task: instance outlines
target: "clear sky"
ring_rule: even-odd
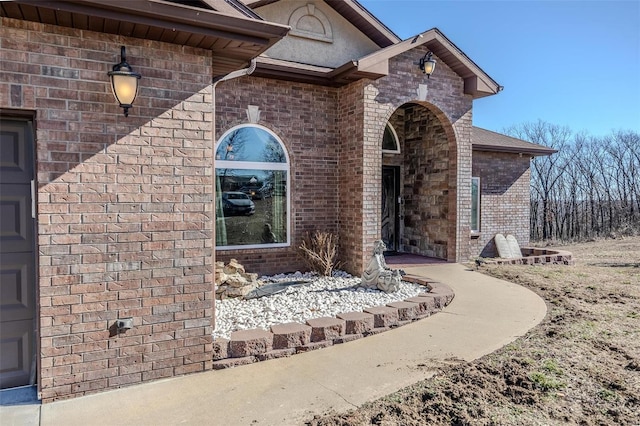
[[[359,0],[361,4],[401,38],[405,39],[435,27],[441,31],[505,90],[501,93],[474,101],[474,125],[499,132],[508,126],[541,120],[568,127],[574,132],[585,131],[594,136],[602,136],[618,129],[640,131],[640,0],[624,1],[576,1],[466,0],[437,1],[423,0]]]

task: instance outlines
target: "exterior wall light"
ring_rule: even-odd
[[[142,76],[138,73],[134,72],[126,61],[126,53],[125,46],[121,46],[121,62],[113,67],[112,71],[108,72],[111,82],[112,91],[118,103],[124,110],[124,116],[128,117],[128,109],[131,108],[134,101],[137,95],[138,87],[138,81]]]
[[[432,74],[434,70],[436,65],[436,61],[432,58],[433,53],[430,51],[426,53],[424,57],[420,59],[419,63],[419,67],[422,72],[429,78],[431,74]]]

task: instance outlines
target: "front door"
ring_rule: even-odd
[[[35,259],[33,191],[32,183],[34,178],[32,121],[28,120],[12,119],[0,119],[0,389],[32,384],[35,373],[34,357],[36,312],[35,295]]]
[[[397,251],[399,247],[399,184],[400,168],[396,166],[383,166],[382,175],[382,196],[381,229],[382,233],[381,238],[387,247],[388,251],[393,252]]]

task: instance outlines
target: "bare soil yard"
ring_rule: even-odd
[[[476,361],[441,368],[434,377],[344,414],[318,417],[307,423],[314,426],[335,425],[549,425],[562,424],[597,425],[640,425],[640,237],[605,240],[560,247],[573,253],[576,266],[526,265],[482,266],[481,272],[523,285],[540,295],[547,302],[548,310],[546,318],[526,335],[503,348]]]

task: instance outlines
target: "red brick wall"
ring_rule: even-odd
[[[366,144],[365,111],[366,81],[359,81],[342,88],[339,94],[338,113],[339,136],[340,140],[339,147],[339,232],[341,244],[340,254],[346,262],[345,269],[353,274],[360,275],[367,255],[368,241],[379,239],[380,232],[379,223],[380,208],[374,209],[377,201],[379,206],[379,187],[381,180],[381,159],[380,150],[376,151],[375,140],[369,136]],[[377,186],[369,186],[370,179],[377,177]],[[365,205],[369,210],[369,215],[365,217]],[[377,212],[375,218],[370,214]]]
[[[251,271],[266,274],[307,268],[298,256],[296,248],[305,232],[317,229],[337,232],[340,240],[340,260],[345,262],[343,269],[358,275],[371,253],[374,241],[380,238],[380,193],[382,158],[380,149],[384,127],[394,111],[408,103],[417,103],[430,112],[431,127],[438,128],[438,143],[447,145],[440,153],[449,168],[445,178],[446,206],[441,208],[437,234],[438,253],[449,260],[464,259],[469,256],[471,156],[470,132],[472,98],[463,93],[463,80],[440,61],[437,72],[428,81],[415,64],[427,50],[421,47],[392,59],[390,63],[390,75],[377,81],[362,80],[337,89],[251,77],[221,83],[216,90],[216,132],[218,137],[232,127],[247,122],[246,111],[248,105],[257,105],[261,110],[260,124],[274,131],[286,145],[291,159],[291,247],[238,250],[217,250],[216,260],[225,261],[235,257]],[[427,83],[429,90],[426,101],[416,102],[418,85]]]
[[[212,261],[212,154],[211,55],[209,51],[1,18],[2,74],[0,81],[0,107],[36,111],[37,201],[41,369],[39,378],[44,402],[164,377],[205,370],[211,367]],[[120,60],[120,45],[126,45],[128,63],[143,76],[139,96],[127,119],[114,101],[106,73]],[[120,335],[109,333],[115,319],[133,316],[133,328]]]
[[[388,76],[371,83],[365,97],[366,137],[372,139],[372,143],[381,143],[384,126],[395,110],[408,103],[420,105],[432,112],[436,124],[441,126],[448,145],[449,158],[448,187],[448,207],[447,218],[448,224],[446,258],[450,260],[463,260],[469,257],[471,157],[471,124],[472,97],[463,93],[464,81],[439,59],[436,71],[428,80],[415,64],[428,50],[422,46],[404,53],[390,60],[390,72]],[[363,225],[365,229],[378,229],[368,234],[364,244],[368,254],[379,231],[379,223],[371,220]],[[381,170],[365,177],[365,187],[379,185]],[[425,84],[429,88],[425,101],[417,101],[419,84]],[[376,203],[366,207],[371,209],[371,216],[380,210],[380,200],[378,195]]]
[[[243,264],[248,272],[270,274],[307,269],[296,251],[305,233],[319,230],[337,233],[339,217],[338,187],[339,171],[338,133],[336,108],[338,93],[336,89],[248,76],[220,83],[216,89],[216,131],[218,139],[228,129],[247,122],[246,108],[250,105],[258,106],[261,112],[259,124],[269,128],[282,140],[289,154],[291,171],[290,178],[291,203],[290,207],[291,225],[291,246],[286,248],[268,248],[233,250],[216,250],[216,260],[228,262],[233,257]]]
[[[474,151],[473,156],[473,177],[480,177],[481,195],[481,201],[480,238],[472,240],[472,256],[493,257],[497,255],[493,239],[496,233],[513,234],[521,247],[529,244],[530,216],[529,204],[530,196],[530,157],[526,155],[520,156],[516,154]]]

